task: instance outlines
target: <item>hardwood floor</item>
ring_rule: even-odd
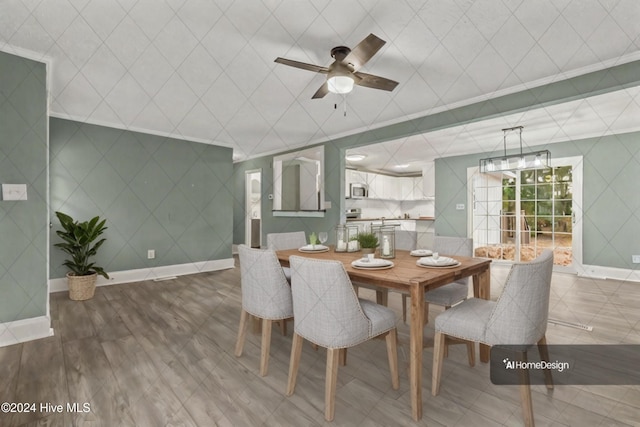
[[[0,349],[0,402],[36,403],[35,412],[0,414],[0,426],[67,426],[76,425],[109,426],[323,426],[325,353],[304,344],[295,394],[285,397],[292,331],[286,336],[273,332],[268,376],[259,377],[260,336],[248,331],[243,356],[237,359],[233,354],[240,313],[239,269],[187,276],[169,281],[136,283],[97,288],[95,299],[83,302],[70,301],[65,293],[51,294],[51,314],[55,336]],[[374,340],[349,350],[348,365],[339,367],[334,425],[389,426],[393,425],[512,426],[523,425],[517,388],[491,384],[487,364],[477,363],[473,369],[468,366],[465,346],[452,346],[443,367],[440,396],[430,395],[432,349],[425,349],[423,394],[425,415],[421,424],[414,423],[410,417],[408,371],[408,326],[402,323],[400,294],[390,294],[389,302],[398,317],[400,390],[390,388],[385,340]],[[591,332],[550,324],[547,333],[548,343],[640,343],[640,283],[583,279],[568,275],[554,274],[550,318],[593,325]],[[535,419],[538,426],[611,426],[640,425],[640,386],[559,386],[549,395],[543,385],[532,388]],[[492,296],[497,298],[507,270],[496,265],[492,266]],[[434,306],[430,311],[430,321],[425,328],[425,336],[433,338],[433,319],[442,309]],[[66,404],[89,404],[90,412],[67,412]],[[40,410],[41,402],[64,406],[62,413]],[[374,293],[361,288],[362,296],[374,298]]]

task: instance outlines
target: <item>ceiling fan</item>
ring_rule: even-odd
[[[328,67],[324,67],[279,57],[274,62],[327,75],[327,81],[317,90],[312,99],[322,98],[329,92],[341,94],[350,92],[354,85],[389,91],[393,91],[399,82],[378,76],[357,71],[378,52],[386,42],[371,33],[353,49],[343,46],[334,47],[331,51],[331,56],[336,60]]]

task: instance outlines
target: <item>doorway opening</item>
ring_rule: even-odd
[[[554,253],[554,263],[559,270],[576,271],[582,262],[582,229],[581,225],[582,199],[582,157],[553,160],[550,168],[490,173],[479,173],[478,168],[470,168],[468,172],[471,185],[470,203],[473,207],[470,217],[470,226],[473,233],[475,255],[504,261],[531,261],[545,249],[552,249]]]
[[[262,199],[261,184],[262,173],[261,169],[245,171],[245,192],[246,196],[245,207],[245,244],[253,248],[261,248],[261,209],[262,205],[261,200]]]

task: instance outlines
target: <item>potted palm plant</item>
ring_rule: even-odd
[[[368,232],[358,233],[358,241],[363,253],[374,253],[376,249],[379,245],[378,237],[374,233]]]
[[[108,275],[103,268],[96,265],[91,260],[106,240],[105,238],[98,239],[107,228],[105,226],[106,220],[102,220],[97,216],[88,221],[80,222],[61,212],[55,213],[63,229],[55,232],[64,241],[53,245],[72,256],[63,263],[70,270],[67,274],[70,300],[87,300],[94,296],[96,282],[98,274],[108,279]]]

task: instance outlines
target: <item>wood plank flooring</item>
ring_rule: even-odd
[[[0,349],[0,401],[37,403],[36,412],[0,414],[0,426],[238,426],[323,426],[325,353],[304,344],[295,395],[285,397],[292,329],[287,337],[274,330],[268,376],[259,377],[260,336],[248,331],[243,357],[235,358],[233,353],[240,313],[240,281],[238,269],[194,275],[163,282],[143,282],[98,288],[94,299],[80,303],[69,300],[66,293],[51,294],[51,315],[55,336]],[[393,426],[399,425],[460,426],[522,426],[517,388],[492,385],[487,364],[478,363],[473,369],[467,365],[465,346],[452,346],[443,367],[441,394],[437,397],[430,396],[432,349],[425,349],[423,392],[425,417],[421,423],[414,423],[410,417],[408,371],[408,326],[402,323],[400,295],[392,293],[389,300],[398,317],[400,390],[390,388],[385,340],[373,340],[349,351],[348,365],[339,367],[334,425]],[[554,274],[550,318],[593,325],[593,333],[550,324],[547,335],[548,343],[640,343],[640,283],[583,279],[572,275]],[[561,386],[548,395],[544,386],[533,386],[534,417],[538,426],[640,426],[640,386]],[[504,268],[492,266],[492,294],[496,299],[507,272]],[[38,410],[40,403],[62,404],[66,407],[62,414]],[[433,338],[433,320],[442,308],[432,306],[425,336]],[[67,403],[90,404],[89,413],[66,411]],[[361,295],[374,299],[373,292],[361,289]]]

